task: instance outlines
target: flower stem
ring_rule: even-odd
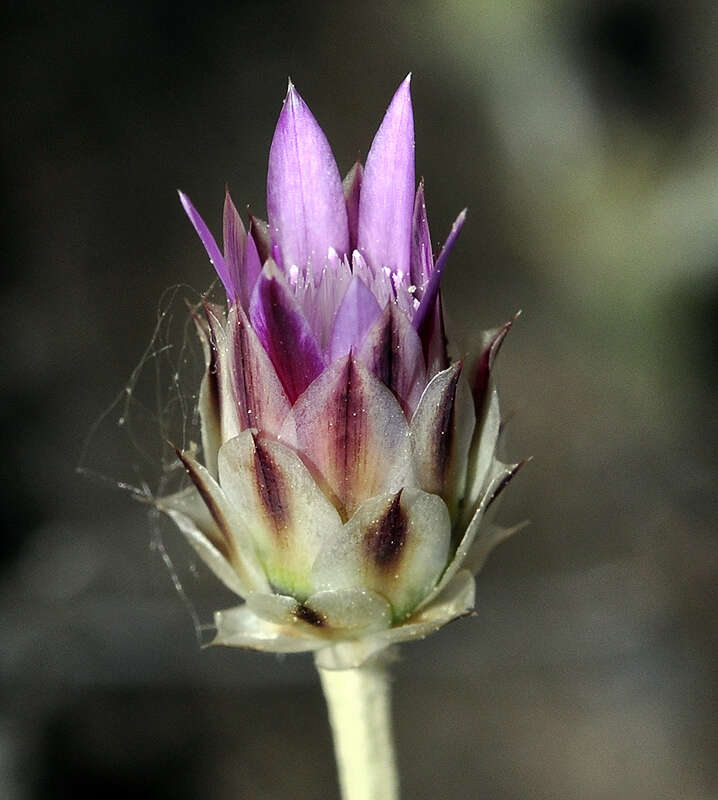
[[[389,674],[385,664],[373,662],[359,667],[341,670],[318,669],[328,708],[341,789],[342,800],[398,800],[399,794],[398,775],[396,767],[391,719]]]

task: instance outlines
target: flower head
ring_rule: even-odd
[[[466,216],[459,214],[437,258],[433,257],[422,183],[415,185],[413,116],[408,76],[396,91],[372,144],[364,167],[357,163],[342,182],[327,139],[304,101],[290,83],[270,149],[267,185],[267,224],[250,216],[248,232],[227,192],[224,206],[223,251],[185,194],[179,196],[227,293],[227,308],[207,303],[196,321],[205,346],[206,370],[198,400],[202,426],[202,464],[191,452],[177,452],[192,482],[186,491],[158,500],[217,576],[246,602],[215,614],[216,643],[279,651],[320,650],[323,666],[353,667],[391,643],[422,636],[472,609],[475,572],[506,531],[485,520],[486,511],[517,470],[495,458],[500,419],[491,373],[494,358],[510,324],[488,335],[470,379],[462,361],[451,363],[447,354],[439,289],[442,272]]]

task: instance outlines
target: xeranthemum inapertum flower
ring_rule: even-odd
[[[224,253],[184,193],[179,196],[227,292],[227,308],[208,303],[196,320],[205,348],[206,370],[198,399],[202,426],[202,463],[190,452],[177,452],[192,482],[187,490],[158,500],[156,505],[173,519],[207,565],[245,603],[215,614],[216,644],[285,652],[318,651],[317,664],[326,668],[353,668],[392,643],[422,637],[474,608],[474,577],[492,548],[510,532],[487,520],[486,513],[519,466],[502,464],[495,455],[501,419],[491,374],[494,358],[511,323],[487,335],[472,371],[448,359],[439,288],[442,272],[466,216],[459,214],[437,259],[433,257],[422,184],[415,185],[413,116],[408,76],[394,95],[363,166],[357,163],[342,182],[325,134],[293,86],[289,86],[270,149],[267,185],[267,224],[251,216],[248,234],[228,193],[224,201]]]

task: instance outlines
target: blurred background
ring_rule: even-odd
[[[179,302],[209,287],[212,269],[174,194],[182,187],[218,231],[225,181],[237,201],[264,216],[265,160],[289,74],[330,138],[342,173],[366,151],[394,88],[412,70],[418,173],[425,175],[432,235],[438,243],[464,205],[471,212],[445,280],[445,306],[457,353],[475,348],[480,332],[524,310],[502,350],[499,375],[511,457],[534,456],[505,497],[502,520],[533,524],[494,553],[477,584],[477,614],[403,650],[395,669],[396,730],[405,798],[708,800],[718,795],[716,657],[718,373],[718,6],[709,0],[490,1],[173,3],[11,3],[0,43],[6,86],[1,131],[5,276],[0,305],[6,329],[0,407],[5,464],[0,491],[0,796],[8,800],[76,797],[337,798],[326,713],[310,657],[198,648],[197,627],[210,621],[212,608],[232,603],[173,530],[160,528],[116,483],[154,481],[126,430],[121,397],[152,336],[164,289],[180,283]],[[108,481],[76,474],[80,461]],[[95,420],[99,423],[84,457],[82,447]]]

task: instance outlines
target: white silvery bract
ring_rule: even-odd
[[[354,668],[393,643],[422,637],[474,608],[474,577],[492,548],[510,532],[493,524],[486,514],[520,465],[505,465],[495,456],[501,421],[492,374],[493,361],[511,323],[487,335],[471,370],[447,357],[439,281],[466,214],[460,214],[437,258],[432,253],[423,189],[414,179],[413,119],[408,77],[396,91],[363,166],[356,164],[342,183],[326,138],[303,100],[290,84],[270,150],[267,199],[268,223],[251,217],[248,233],[228,194],[225,201],[223,252],[185,194],[180,197],[227,292],[227,308],[206,303],[196,323],[204,344],[207,367],[198,402],[202,425],[201,455],[177,451],[192,483],[183,492],[157,500],[158,507],[172,518],[207,566],[244,602],[215,614],[216,644],[283,652],[316,651],[320,668]]]

